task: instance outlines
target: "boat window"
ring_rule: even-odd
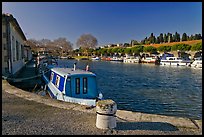
[[[58,88],[59,86],[60,78],[61,77],[57,75],[56,78],[55,84]]]
[[[80,94],[80,78],[76,78],[75,83],[76,81],[75,85],[76,83],[76,89],[75,90],[76,94]]]
[[[52,71],[51,73],[50,80],[52,83],[54,74]]]
[[[87,87],[88,83],[87,78],[83,78],[83,93],[86,94],[87,94]]]

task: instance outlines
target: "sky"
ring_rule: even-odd
[[[99,47],[100,46],[113,43],[123,43],[133,40],[141,41],[146,37],[149,37],[152,32],[156,37],[161,33],[167,33],[169,32],[174,34],[177,31],[181,36],[184,32],[188,35],[199,33],[202,33],[202,2],[2,2],[2,13],[10,13],[16,18],[27,39],[33,39],[40,40],[44,38],[52,40],[56,39],[60,37],[65,37],[69,41],[75,45],[78,38],[83,34],[91,34],[97,38]]]

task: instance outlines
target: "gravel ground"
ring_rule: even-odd
[[[49,106],[33,101],[26,100],[24,99],[8,93],[3,90],[2,93],[2,134],[5,135],[66,135],[186,135],[203,134],[195,130],[189,129],[179,129],[173,126],[166,123],[148,122],[130,122],[124,121],[117,119],[117,128],[110,130],[104,130],[96,128],[95,123],[96,125],[96,114],[83,112],[74,110],[67,110]]]

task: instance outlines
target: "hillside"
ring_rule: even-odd
[[[157,44],[143,45],[146,46],[152,46],[158,48],[156,47],[163,46],[172,46],[176,44],[182,44],[180,43],[192,45],[203,41],[201,40],[194,40],[190,41],[177,42],[167,43]]]

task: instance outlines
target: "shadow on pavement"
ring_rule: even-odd
[[[119,130],[151,130],[166,131],[178,131],[178,128],[172,125],[172,124],[160,122],[117,122],[117,126],[116,129]]]

